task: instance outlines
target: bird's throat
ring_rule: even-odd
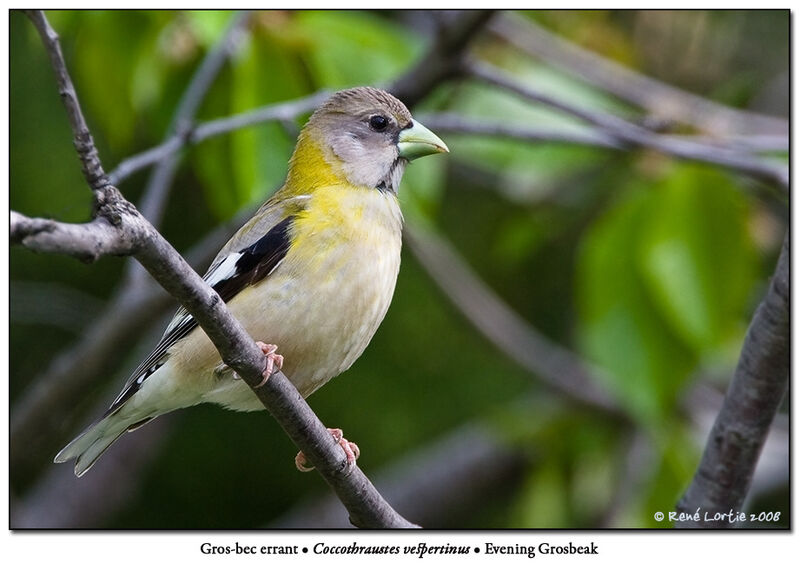
[[[290,160],[286,185],[290,192],[304,193],[306,194],[322,186],[328,186],[342,183],[347,181],[342,170],[337,170],[326,156],[321,145],[304,131],[300,135],[294,152]]]

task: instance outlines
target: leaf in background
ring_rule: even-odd
[[[421,52],[423,45],[419,38],[390,20],[370,13],[350,11],[309,11],[296,14],[297,33],[303,37],[307,46],[306,57],[308,68],[315,80],[315,85],[320,87],[339,88],[357,85],[378,85],[394,78],[409,66]]]
[[[295,141],[279,123],[270,122],[239,129],[221,139],[212,139],[196,147],[195,162],[212,209],[219,218],[227,218],[241,208],[264,200],[285,178],[289,158]],[[243,43],[228,67],[225,76],[220,78],[208,98],[204,113],[209,118],[245,112],[267,104],[305,95],[303,72],[293,45],[276,39],[270,29],[262,26],[255,31],[253,37]]]
[[[607,385],[634,417],[647,424],[656,424],[662,421],[673,403],[675,396],[695,363],[695,356],[674,335],[650,299],[638,270],[638,242],[650,216],[652,196],[645,186],[629,192],[588,231],[578,255],[577,278],[577,299],[580,322],[579,331],[581,347],[586,355],[604,369],[602,373]]]
[[[641,235],[638,261],[647,289],[660,313],[682,340],[699,353],[722,345],[732,333],[740,333],[740,316],[754,280],[755,270],[753,251],[747,236],[745,197],[732,184],[727,176],[713,169],[696,165],[680,164],[650,194],[652,205],[650,217]]]
[[[94,123],[88,125],[100,133],[115,150],[130,145],[140,119],[134,105],[134,96],[142,97],[133,81],[137,79],[137,69],[143,64],[141,57],[157,57],[157,52],[152,48],[159,31],[165,24],[167,19],[165,14],[153,11],[107,12],[84,11],[70,14],[66,16],[70,21],[75,40],[72,46],[74,57],[69,60],[82,104]],[[152,83],[144,89],[153,88]]]

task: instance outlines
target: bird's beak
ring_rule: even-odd
[[[423,156],[444,152],[449,152],[449,150],[443,141],[427,128],[415,120],[412,120],[412,127],[401,131],[398,140],[399,155],[404,158],[410,161]]]

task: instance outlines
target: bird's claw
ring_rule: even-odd
[[[267,362],[266,368],[262,374],[263,378],[261,382],[253,388],[262,387],[273,373],[282,369],[284,359],[282,355],[274,354],[278,347],[273,344],[266,344],[258,340],[256,343],[265,355]],[[224,370],[231,370],[223,364],[215,370],[216,375],[222,374]],[[232,378],[239,381],[242,378],[234,371]]]
[[[256,343],[259,346],[266,357],[266,367],[262,374],[263,378],[261,382],[253,388],[260,388],[265,384],[273,373],[282,369],[284,359],[282,355],[276,354],[277,346],[273,344],[267,344],[258,340]]]
[[[342,449],[346,456],[346,461],[348,466],[353,466],[360,455],[360,449],[356,444],[344,438],[343,433],[341,429],[329,429],[328,430],[334,440]],[[301,450],[295,458],[295,464],[297,469],[302,472],[309,472],[313,470],[314,466],[308,466],[305,454]]]

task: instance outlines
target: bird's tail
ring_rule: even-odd
[[[63,448],[54,458],[54,463],[62,463],[76,458],[74,471],[76,476],[80,477],[87,471],[112,443],[116,441],[125,431],[135,429],[152,419],[139,417],[133,419],[124,416],[120,410],[107,415],[84,431]]]

